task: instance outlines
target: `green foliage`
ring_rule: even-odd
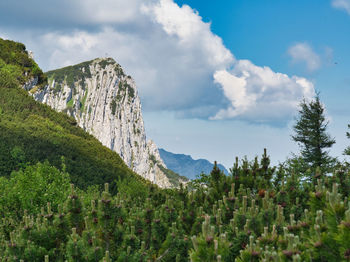
[[[294,126],[295,135],[292,136],[293,140],[297,142],[301,148],[301,155],[306,164],[314,170],[318,167],[325,171],[329,171],[331,166],[335,160],[331,157],[325,149],[330,148],[335,142],[334,138],[331,138],[327,131],[328,121],[326,121],[324,114],[324,107],[321,103],[319,95],[318,93],[314,100],[310,102],[303,100],[300,105],[299,116],[295,125]]]
[[[105,59],[102,59],[98,64],[102,67],[100,68],[105,69],[107,65],[115,64],[115,61],[113,59],[109,58]]]
[[[118,192],[121,194],[130,196],[131,197],[136,199],[140,198],[143,199],[147,196],[148,192],[148,188],[147,188],[142,184],[135,180],[119,179],[116,183]]]
[[[23,213],[17,213],[20,211],[27,210],[27,214],[36,214],[40,212],[42,206],[46,205],[49,201],[53,210],[57,211],[58,205],[66,199],[68,195],[69,184],[70,180],[69,176],[65,171],[61,171],[52,166],[50,166],[48,162],[42,163],[44,164],[38,163],[35,165],[26,167],[25,169],[13,172],[9,178],[2,178],[1,182],[3,190],[0,191],[1,196],[0,199],[0,216],[8,215],[15,212],[18,215],[23,215]]]
[[[16,79],[21,77],[21,75],[16,72],[18,72],[18,68],[14,66],[13,68],[9,67],[5,68],[0,66],[0,86],[4,87],[5,88],[14,88],[18,86],[19,82],[19,81]],[[1,60],[0,58],[0,62],[1,64]]]
[[[170,183],[175,187],[179,187],[181,183],[187,182],[188,180],[188,178],[181,176],[173,171],[166,168],[160,164],[158,162],[153,154],[152,153],[149,157],[149,159],[151,162],[153,166],[157,166],[167,177],[168,178]]]
[[[192,238],[193,248],[190,252],[190,257],[191,261],[195,262],[199,262],[204,261],[202,262],[220,261],[221,259],[224,261],[230,261],[229,241],[227,241],[226,234],[221,234],[219,237],[215,230],[215,226],[210,226],[210,217],[206,216],[205,220],[202,225],[202,233],[199,237],[193,236]]]
[[[71,98],[67,103],[67,108],[72,108],[74,103],[74,100]]]
[[[14,88],[19,84],[23,85],[34,77],[38,77],[38,85],[42,86],[47,83],[47,78],[38,66],[33,59],[29,58],[28,53],[24,45],[20,43],[8,40],[4,40],[0,38],[0,87]]]
[[[122,68],[118,63],[117,65],[116,65],[114,70],[117,72],[118,76],[125,76],[125,75]]]
[[[116,97],[117,101],[121,101],[122,98],[125,97],[126,94],[128,94],[130,100],[134,98],[135,96],[135,92],[134,88],[130,86],[126,80],[123,80],[119,82],[118,87],[118,91]]]
[[[173,186],[178,187],[180,186],[181,182],[181,181],[185,182],[189,179],[176,173],[171,170],[164,167],[164,166],[157,164],[158,168],[166,175],[169,180],[169,181]]]
[[[116,111],[117,103],[115,98],[113,99],[112,100],[112,101],[110,105],[111,110],[113,115],[115,115]]]
[[[350,156],[350,146],[348,147],[344,150],[344,154]],[[346,132],[347,139],[348,137],[350,140],[350,133],[348,132]],[[350,129],[350,125],[348,125],[349,130]]]
[[[85,112],[83,111],[86,110],[85,105],[88,94],[88,89],[86,89],[85,92],[84,96],[80,103],[81,103],[81,112]],[[68,102],[67,105],[68,107]]]
[[[50,78],[55,79],[55,86],[59,86],[65,83],[70,87],[74,89],[74,83],[75,83],[82,79],[83,82],[85,81],[85,78],[91,78],[90,63],[91,65],[92,61],[88,61],[72,66],[70,66],[59,69],[46,72],[46,75]],[[82,82],[82,86],[85,86],[84,85]]]
[[[161,190],[155,186],[142,187],[137,183],[128,183],[125,179],[117,182],[118,194],[111,194],[107,183],[102,194],[95,185],[86,190],[75,188],[68,189],[69,178],[64,169],[60,171],[46,163],[28,167],[23,171],[14,172],[11,178],[0,178],[0,191],[10,195],[3,201],[8,201],[19,192],[24,198],[23,204],[14,204],[10,201],[7,206],[15,205],[5,213],[0,223],[0,253],[6,261],[12,261],[15,257],[27,261],[43,261],[44,256],[48,255],[52,261],[100,261],[104,259],[112,261],[286,261],[349,261],[350,223],[350,207],[347,200],[349,193],[333,181],[347,180],[350,176],[350,171],[345,167],[331,176],[321,177],[316,184],[300,181],[300,176],[281,166],[277,169],[270,167],[268,155],[264,152],[261,160],[237,162],[231,170],[232,175],[226,176],[215,166],[210,175],[203,174],[199,179],[191,182],[189,186],[176,189]],[[40,202],[28,211],[24,212],[24,208],[34,203],[27,200],[35,197],[28,191],[41,192]],[[278,174],[283,174],[281,184],[272,181]],[[13,186],[11,179],[17,178],[21,186]],[[61,184],[66,184],[64,194],[60,195]],[[53,179],[50,184],[35,181],[49,180]],[[45,193],[45,188],[50,188],[54,193]],[[240,179],[244,176],[253,177],[256,182],[251,179]],[[64,176],[64,183],[58,181]],[[30,190],[25,188],[24,184],[29,185]],[[53,204],[46,205],[45,200]]]

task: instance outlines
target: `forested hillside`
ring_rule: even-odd
[[[99,141],[78,127],[75,120],[61,113],[56,112],[47,106],[35,101],[21,86],[36,77],[42,80],[41,84],[45,84],[46,78],[33,60],[29,58],[23,44],[8,41],[0,40],[1,49],[0,62],[0,175],[9,177],[11,172],[29,164],[35,164],[39,161],[48,160],[50,164],[59,168],[64,164],[71,175],[72,182],[83,189],[90,185],[101,185],[106,182],[110,183],[116,193],[115,181],[119,179],[128,179],[145,183],[145,181],[126,167],[119,155],[103,146]]]

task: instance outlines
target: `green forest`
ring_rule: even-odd
[[[47,78],[28,54],[23,44],[0,39],[0,261],[131,261],[191,261],[195,262],[224,261],[248,262],[255,261],[350,261],[350,163],[340,161],[327,153],[335,141],[327,132],[328,123],[324,115],[324,108],[317,93],[314,101],[302,101],[292,138],[300,147],[300,153],[273,167],[267,150],[253,160],[236,158],[228,176],[219,170],[216,164],[210,174],[200,174],[196,179],[172,189],[160,189],[131,171],[117,154],[106,148],[97,140],[78,127],[74,119],[35,101],[21,86],[34,77],[38,77],[40,85],[45,85]],[[350,155],[350,147],[344,147],[344,155]]]

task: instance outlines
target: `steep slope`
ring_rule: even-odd
[[[140,175],[161,187],[170,187],[179,183],[167,177],[166,166],[160,157],[156,145],[151,141],[147,142],[142,115],[140,101],[135,83],[131,77],[124,74],[123,69],[111,58],[100,59],[94,60],[52,71],[46,73],[50,83],[43,89],[38,90],[34,89],[30,90],[36,100],[46,104],[60,112],[65,112],[76,119],[78,125],[98,139],[101,143],[119,154],[126,164],[133,170]],[[178,175],[177,180],[182,180]]]
[[[128,181],[141,187],[147,182],[128,168],[117,154],[105,147],[95,138],[78,127],[74,119],[64,114],[55,111],[49,107],[36,101],[22,88],[25,82],[32,87],[34,82],[39,82],[41,71],[28,55],[23,45],[10,41],[4,43],[13,56],[27,58],[25,66],[20,59],[5,62],[0,56],[0,176],[9,176],[12,171],[40,161],[48,160],[50,164],[60,168],[64,165],[67,172],[71,174],[72,182],[82,188],[96,184],[100,185],[110,181],[112,190],[116,191],[115,181],[120,180]]]
[[[46,84],[47,80],[46,76],[44,75],[42,71],[33,59],[29,57],[28,53],[24,44],[0,38],[0,80],[3,82],[0,82],[2,87],[7,86],[7,87],[12,86],[22,85],[25,87],[30,86],[35,83],[39,87]]]
[[[158,149],[161,157],[169,169],[170,169],[177,173],[190,179],[194,179],[198,175],[202,173],[209,174],[213,168],[214,164],[210,163],[208,160],[202,159],[195,160],[189,155],[179,154],[175,154],[167,151],[163,149]],[[226,175],[228,172],[224,166],[220,164],[218,164],[219,169],[223,171]]]

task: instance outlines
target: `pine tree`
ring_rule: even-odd
[[[344,152],[345,155],[349,155],[350,157],[350,146],[346,148]],[[349,138],[350,140],[350,132],[347,132],[346,134],[348,139]],[[348,126],[349,130],[350,128],[350,123]]]
[[[308,167],[315,171],[318,166],[324,171],[328,171],[334,161],[334,158],[330,157],[328,151],[324,150],[335,144],[335,139],[330,136],[326,131],[329,122],[325,120],[324,111],[325,109],[320,100],[319,94],[317,94],[314,100],[309,102],[304,99],[300,105],[299,116],[295,125],[294,126],[295,135],[292,135],[293,140],[298,143],[301,148],[301,158],[307,163]]]

